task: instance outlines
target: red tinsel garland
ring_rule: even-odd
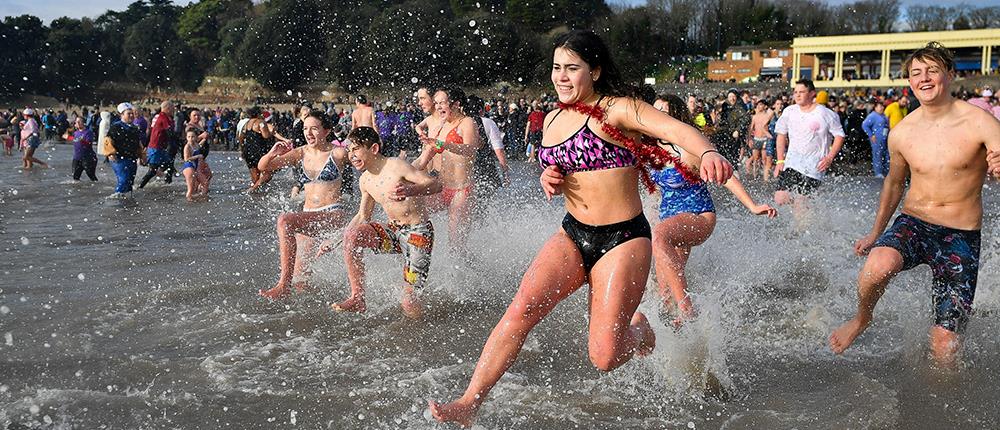
[[[635,167],[639,170],[642,181],[650,193],[655,192],[656,188],[649,172],[649,168],[662,169],[669,163],[673,165],[688,183],[697,183],[701,181],[699,174],[695,172],[691,172],[687,166],[682,163],[681,159],[658,146],[653,138],[643,135],[638,142],[634,139],[625,135],[622,130],[606,122],[606,112],[598,105],[591,106],[578,102],[573,104],[558,103],[558,108],[566,110],[572,110],[587,115],[600,123],[602,131],[621,144],[637,158],[637,163]]]

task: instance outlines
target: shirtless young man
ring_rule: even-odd
[[[356,99],[356,106],[351,115],[352,119],[352,130],[361,127],[370,127],[378,131],[374,118],[374,111],[367,99],[365,95],[358,95]]]
[[[437,126],[428,129],[427,136],[420,137],[424,144],[424,150],[413,165],[419,169],[439,172],[443,188],[440,204],[434,206],[447,208],[449,216],[448,230],[450,247],[464,254],[468,232],[471,225],[471,209],[473,205],[473,164],[477,150],[481,144],[477,125],[474,120],[462,112],[462,103],[465,99],[465,94],[459,88],[441,88],[434,92],[433,97]]]
[[[350,145],[348,149],[351,163],[358,170],[363,172],[359,180],[361,199],[359,210],[344,232],[344,256],[351,288],[351,296],[344,301],[330,306],[336,311],[364,312],[366,308],[364,296],[365,267],[362,253],[363,249],[371,249],[377,253],[403,254],[405,261],[403,271],[404,286],[402,304],[404,313],[410,318],[419,318],[423,309],[414,292],[423,286],[428,274],[434,238],[434,229],[429,219],[423,196],[440,193],[442,183],[397,157],[385,157],[379,153],[380,145],[379,135],[371,126],[353,129],[349,135]],[[389,221],[384,224],[370,222],[376,202],[381,205]]]
[[[987,174],[987,151],[1000,151],[1000,123],[987,112],[951,96],[948,88],[956,72],[952,54],[939,44],[933,42],[911,54],[903,66],[911,89],[922,106],[904,118],[889,134],[890,169],[883,185],[878,209],[872,231],[855,243],[855,252],[859,255],[869,254],[859,276],[857,314],[830,334],[829,344],[832,351],[840,355],[870,325],[876,304],[891,279],[898,273],[921,264],[928,264],[933,272],[932,300],[935,313],[935,324],[930,331],[930,344],[933,357],[941,365],[953,363],[960,345],[959,338],[971,314],[978,274],[982,217],[982,190]],[[902,211],[888,231],[882,233],[903,196],[907,176],[911,180]]]
[[[768,130],[768,125],[775,114],[768,109],[767,102],[762,99],[756,101],[754,113],[751,119],[748,134],[750,137],[747,143],[751,151],[751,155],[746,161],[746,169],[748,173],[748,179],[762,174],[766,180],[767,172],[762,170],[762,154],[768,142],[772,137],[771,133]]]

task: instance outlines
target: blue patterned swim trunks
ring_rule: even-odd
[[[972,306],[978,278],[981,234],[979,230],[962,230],[931,224],[905,214],[900,214],[891,227],[875,243],[874,247],[889,247],[898,251],[903,257],[903,270],[908,270],[922,264],[930,265],[933,276],[932,298],[935,314],[935,324],[953,332],[962,332],[972,313]]]

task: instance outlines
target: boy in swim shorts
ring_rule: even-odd
[[[404,283],[402,305],[404,313],[410,318],[419,318],[422,313],[422,307],[415,294],[425,283],[429,270],[434,239],[434,228],[429,219],[424,197],[441,192],[442,186],[440,181],[417,169],[402,159],[395,157],[386,157],[380,154],[380,141],[378,133],[371,127],[358,127],[351,131],[348,138],[350,142],[348,149],[350,162],[358,170],[363,172],[359,179],[361,203],[357,214],[345,229],[343,245],[345,262],[351,287],[351,296],[344,301],[330,306],[336,311],[365,312],[364,285],[365,270],[362,252],[366,248],[382,254],[400,254],[404,255],[403,279]],[[370,222],[376,202],[381,205],[388,219],[386,223]]]
[[[982,223],[982,192],[987,173],[987,151],[1000,151],[1000,123],[988,113],[966,102],[954,98],[947,89],[955,74],[954,58],[949,51],[934,41],[913,53],[903,64],[910,86],[921,106],[890,130],[888,146],[891,155],[889,173],[884,182],[876,218],[871,232],[855,244],[855,253],[868,256],[858,280],[858,306],[856,315],[833,332],[829,339],[830,349],[838,354],[846,350],[871,322],[875,306],[891,279],[901,271],[923,264],[930,265],[933,275],[931,292],[935,323],[930,332],[931,353],[940,365],[953,364],[960,345],[959,338],[971,315],[979,268],[980,230]],[[882,233],[902,199],[902,212],[888,231]],[[903,199],[907,177],[911,185]]]

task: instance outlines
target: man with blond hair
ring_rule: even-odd
[[[987,155],[1000,150],[1000,123],[992,115],[951,95],[948,88],[955,75],[954,58],[949,50],[934,41],[910,55],[903,65],[912,92],[921,105],[901,121],[889,132],[890,170],[884,181],[877,213],[871,231],[856,242],[854,249],[858,255],[868,255],[858,279],[858,305],[856,315],[833,332],[828,340],[831,350],[838,354],[846,350],[871,323],[875,306],[891,279],[900,272],[922,264],[930,265],[933,277],[931,295],[935,318],[930,333],[930,345],[933,357],[941,365],[952,364],[959,349],[959,340],[971,314],[978,276],[983,209],[982,192],[988,171]],[[886,227],[901,200],[904,207],[887,232]],[[907,178],[911,185],[905,191]]]

